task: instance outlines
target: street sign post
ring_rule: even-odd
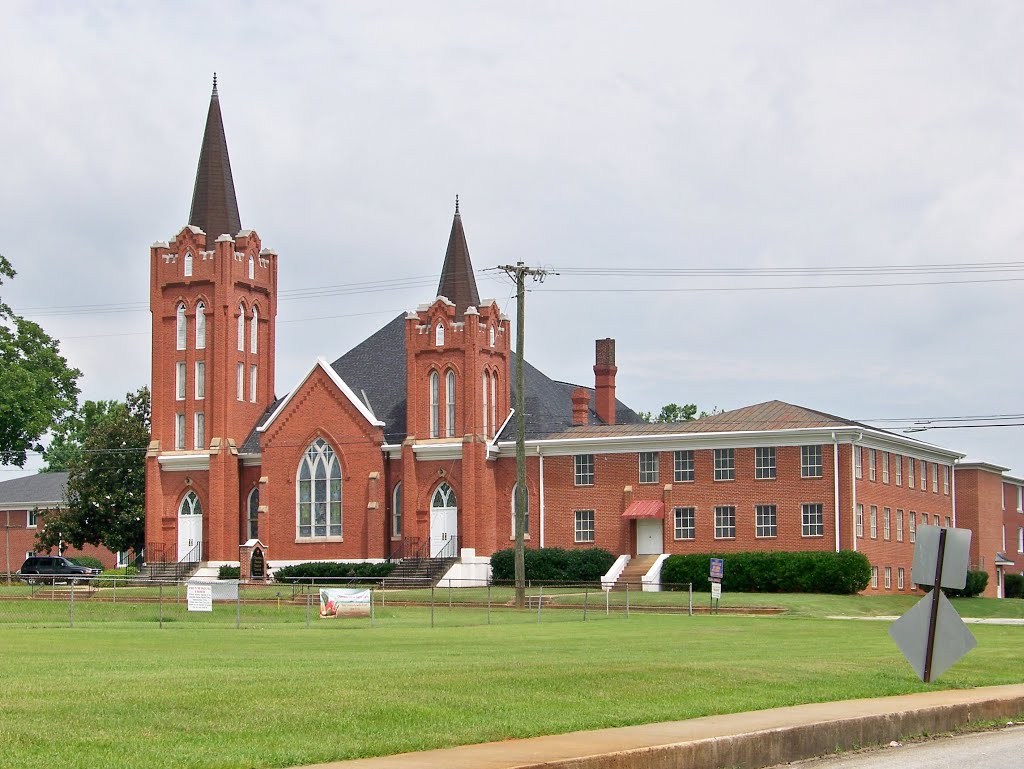
[[[961,657],[976,646],[976,641],[942,591],[943,587],[962,589],[966,583],[971,534],[970,530],[923,526],[918,529],[912,569],[912,579],[915,584],[932,585],[932,591],[889,627],[889,633],[922,681],[929,683],[943,673]]]
[[[709,615],[713,608],[717,608],[716,602],[720,602],[721,594],[721,582],[724,576],[724,559],[720,558],[711,558],[709,580],[711,583],[711,595],[709,601]]]

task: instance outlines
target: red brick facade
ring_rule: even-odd
[[[249,230],[209,240],[195,225],[151,249],[153,333],[153,435],[147,462],[147,555],[175,559],[192,543],[181,537],[183,499],[199,499],[204,562],[238,563],[240,546],[255,532],[271,566],[311,560],[368,560],[425,553],[452,539],[484,556],[512,543],[512,491],[515,481],[514,444],[502,430],[511,413],[511,332],[497,304],[477,297],[458,211],[440,285],[461,285],[458,303],[441,296],[400,318],[402,339],[398,359],[374,362],[366,382],[403,377],[402,415],[383,422],[379,393],[350,385],[339,372],[352,363],[319,361],[284,400],[273,397],[278,258]],[[527,413],[536,420],[547,409],[565,421],[527,437],[528,546],[601,547],[618,554],[637,554],[638,546],[666,553],[733,552],[751,550],[860,550],[877,569],[879,582],[869,592],[911,591],[912,522],[953,524],[955,500],[970,498],[972,481],[953,480],[952,466],[962,456],[915,440],[775,401],[676,426],[637,424],[636,415],[617,401],[614,339],[598,340],[591,387],[581,388],[548,380],[527,393]],[[961,525],[973,519],[983,552],[993,548],[992,533],[977,517],[990,515],[987,496],[984,511],[961,515]],[[624,516],[636,502],[660,503],[663,516],[654,524]],[[338,464],[322,479],[300,475],[316,454]],[[206,315],[205,347],[196,343],[197,308],[202,301]],[[194,375],[197,362],[205,365],[205,393],[199,398]],[[257,490],[256,531],[250,529],[248,501]],[[196,413],[204,414],[205,435],[198,441]],[[179,338],[182,311],[186,330],[183,346]],[[461,263],[458,281],[446,272]],[[453,523],[444,522],[455,499]],[[184,365],[185,389],[177,380]]]
[[[36,534],[45,524],[47,510],[23,509],[0,510],[0,525],[5,528],[4,551],[0,556],[0,573],[6,574],[18,571],[24,561],[36,548]],[[85,544],[81,550],[66,546],[61,549],[61,554],[72,559],[81,556],[89,556],[97,559],[102,563],[104,568],[114,568],[117,564],[116,554],[106,549]]]

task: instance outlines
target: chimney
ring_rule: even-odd
[[[615,363],[615,340],[610,338],[596,340],[596,359],[594,367],[595,379],[595,409],[599,418],[605,423],[611,425],[616,424],[615,378],[617,370]]]
[[[588,424],[588,419],[590,395],[589,390],[582,387],[578,387],[573,390],[571,394],[572,404],[572,425],[577,426]]]

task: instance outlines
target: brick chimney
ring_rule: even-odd
[[[588,424],[588,419],[590,395],[589,390],[582,387],[578,387],[573,390],[571,394],[572,406],[572,425],[577,426]]]
[[[616,413],[615,380],[617,369],[615,362],[615,340],[610,338],[596,340],[596,359],[594,367],[595,379],[595,409],[599,418],[605,423],[611,425],[616,424]]]

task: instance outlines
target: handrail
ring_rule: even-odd
[[[453,536],[448,540],[447,540],[438,552],[431,557],[433,558],[441,559],[450,558],[456,558],[459,551],[457,536]]]

